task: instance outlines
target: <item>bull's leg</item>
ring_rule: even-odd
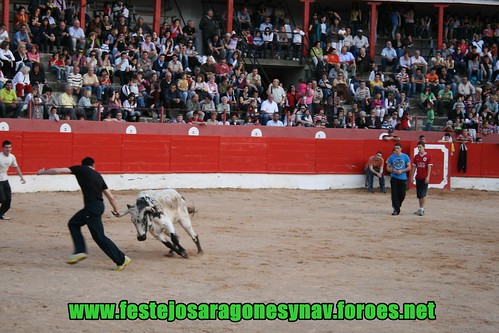
[[[175,248],[173,250],[181,256],[185,258],[188,258],[188,255],[184,248],[182,248],[182,247],[179,243],[177,235],[175,233],[171,233],[171,236],[172,242]]]
[[[192,226],[191,220],[189,215],[184,213],[185,214],[182,214],[178,220],[183,229],[187,232],[196,245],[197,246],[198,254],[204,253],[203,252],[203,251],[200,244],[199,238],[197,234],[194,230]]]

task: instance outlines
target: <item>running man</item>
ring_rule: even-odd
[[[415,179],[416,183],[416,189],[417,197],[419,201],[419,209],[413,213],[420,216],[424,216],[424,210],[425,200],[428,188],[432,167],[432,160],[430,155],[425,152],[425,144],[423,141],[419,141],[417,147],[419,151],[414,157],[412,164],[413,166],[411,174],[411,179]]]
[[[104,253],[116,263],[115,271],[122,271],[132,260],[124,254],[115,244],[112,240],[105,236],[104,229],[101,218],[105,208],[102,194],[104,194],[113,208],[112,215],[118,216],[118,207],[116,201],[100,173],[95,170],[95,162],[91,157],[87,157],[82,160],[82,165],[72,166],[68,168],[60,168],[42,169],[38,171],[38,175],[74,174],[81,188],[84,199],[84,208],[79,211],[69,220],[68,225],[74,245],[75,250],[73,254],[69,256],[66,262],[69,264],[75,264],[87,258],[86,245],[80,228],[86,223],[94,240]]]
[[[0,155],[0,201],[1,205],[0,208],[0,220],[11,220],[5,213],[11,208],[12,193],[8,178],[7,172],[9,167],[13,167],[16,171],[20,178],[22,184],[25,184],[25,180],[19,167],[15,156],[11,154],[12,146],[11,141],[5,140],[2,144],[2,152]]]
[[[407,185],[407,172],[411,170],[411,161],[408,155],[402,152],[402,146],[399,142],[394,145],[394,151],[392,155],[388,158],[387,163],[387,169],[391,174],[391,178],[390,182],[391,186],[391,197],[393,210],[392,215],[396,216],[400,214],[400,209],[404,200],[406,195]]]

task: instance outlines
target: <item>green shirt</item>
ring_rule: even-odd
[[[11,103],[15,101],[16,101],[17,97],[15,90],[11,89],[8,92],[6,88],[2,88],[1,90],[0,88],[0,99],[2,99],[4,103]]]
[[[435,113],[433,109],[431,109],[427,111],[427,116],[426,123],[429,124],[433,125],[433,124],[435,117]]]
[[[444,101],[448,102],[453,100],[453,94],[451,90],[447,91],[447,93],[444,89],[439,91],[438,95],[441,100]]]

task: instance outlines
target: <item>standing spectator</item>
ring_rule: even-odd
[[[216,31],[216,24],[214,19],[213,18],[213,14],[214,16],[213,10],[209,9],[206,14],[201,20],[199,26],[199,27],[202,32],[202,37],[203,51],[206,53],[209,48],[208,47],[208,41],[212,38]]]
[[[369,158],[365,166],[366,180],[365,184],[368,188],[368,192],[373,193],[374,177],[376,177],[379,179],[379,183],[380,189],[382,193],[386,193],[385,186],[385,181],[383,173],[384,164],[384,160],[382,156],[382,152],[378,151],[377,153]]]
[[[301,61],[300,60],[302,56],[301,52],[302,48],[302,40],[305,33],[301,30],[301,26],[300,25],[296,25],[296,27],[293,31],[292,46],[293,44],[293,60],[297,61]]]
[[[426,117],[426,122],[424,130],[427,131],[431,131],[435,117],[434,105],[431,103],[427,103],[426,106],[427,108],[426,113],[427,119]]]
[[[419,141],[417,146],[418,150],[418,154],[415,155],[412,163],[413,167],[411,173],[411,180],[415,178],[416,186],[416,192],[419,203],[419,208],[414,214],[421,216],[423,216],[425,211],[424,209],[428,187],[429,182],[433,164],[431,157],[428,153],[425,152],[425,142]]]
[[[11,220],[5,213],[11,208],[12,193],[8,178],[7,172],[10,167],[14,168],[19,176],[22,184],[26,182],[19,167],[17,163],[16,157],[11,153],[12,149],[12,145],[10,141],[4,140],[2,144],[2,152],[0,155],[0,200],[1,204],[0,209],[0,220]]]
[[[391,186],[391,197],[393,210],[392,215],[396,216],[400,214],[400,210],[403,202],[405,198],[407,187],[407,172],[411,170],[411,161],[408,155],[402,152],[402,146],[399,142],[394,145],[394,151],[392,155],[388,158],[387,163],[387,169],[391,174],[391,178],[390,182]]]

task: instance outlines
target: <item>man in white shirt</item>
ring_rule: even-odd
[[[284,125],[280,119],[279,121],[279,113],[275,112],[277,113],[274,113],[272,119],[268,121],[267,120],[266,126],[275,127],[284,127]]]
[[[272,94],[274,98],[275,103],[277,103],[279,110],[279,112],[282,112],[285,104],[286,98],[286,92],[282,87],[279,80],[278,79],[274,79],[272,83],[269,86],[267,90],[267,95]]]
[[[9,167],[13,167],[16,171],[20,178],[22,184],[26,183],[21,171],[18,165],[15,156],[11,154],[12,146],[11,142],[5,139],[2,144],[2,152],[0,155],[0,200],[1,204],[0,209],[0,220],[10,220],[10,218],[4,214],[10,209],[11,204],[12,194],[7,174]]]
[[[412,68],[414,73],[418,67],[419,68],[420,68],[423,74],[426,75],[427,71],[427,65],[428,65],[425,59],[420,55],[420,51],[418,50],[416,50],[414,56],[411,57],[411,60],[413,68]]]
[[[272,115],[279,112],[278,106],[276,102],[275,103],[273,94],[268,94],[268,99],[264,101],[261,105],[260,123],[262,124],[266,124],[269,120]]]
[[[363,35],[363,30],[359,29],[357,32],[357,34],[353,39],[353,45],[351,49],[352,52],[354,56],[357,56],[359,52],[360,48],[364,47],[367,51],[369,47],[369,42],[367,37]]]
[[[84,49],[85,45],[85,34],[83,30],[80,26],[80,22],[77,20],[75,20],[73,25],[69,29],[69,33],[72,43],[73,52],[74,51],[78,48]]]

